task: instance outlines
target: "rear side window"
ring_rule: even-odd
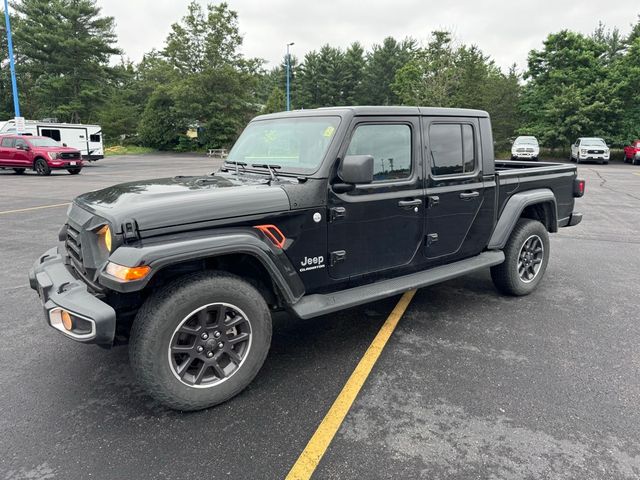
[[[5,137],[2,139],[1,146],[4,147],[9,148],[13,148],[15,140],[14,139],[14,138],[9,137]]]
[[[432,174],[436,176],[467,174],[475,170],[476,162],[476,157],[473,126],[466,124],[461,124],[448,123],[444,124],[432,124],[429,129],[429,146],[431,158]]]
[[[357,127],[352,137],[346,155],[371,155],[374,159],[374,181],[380,181],[400,179],[409,177],[411,173],[411,128],[404,124],[377,124],[373,125],[361,125]]]
[[[101,137],[100,134],[91,134],[89,137],[90,142],[94,142],[98,143],[101,141]]]
[[[44,136],[51,138],[54,140],[59,142],[61,139],[60,130],[56,129],[42,129],[41,131],[41,135]]]

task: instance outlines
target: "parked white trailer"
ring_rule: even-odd
[[[74,124],[28,120],[25,123],[26,131],[21,133],[26,135],[41,136],[49,137],[64,145],[80,150],[82,155],[83,159],[92,161],[104,158],[104,153],[101,127],[97,125]],[[11,120],[0,122],[0,134],[7,133],[16,133],[15,120]]]

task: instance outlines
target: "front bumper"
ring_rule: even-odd
[[[85,343],[93,343],[105,346],[111,346],[115,337],[116,313],[113,308],[89,292],[86,284],[73,275],[66,264],[64,256],[59,253],[57,248],[52,248],[40,256],[29,273],[29,282],[31,287],[38,292],[43,305],[46,323],[69,338]],[[56,320],[57,316],[61,310],[68,312],[74,320],[89,328],[66,330],[61,323]]]

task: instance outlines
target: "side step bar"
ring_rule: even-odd
[[[403,276],[328,294],[313,294],[302,297],[298,302],[291,307],[294,313],[302,319],[307,319],[396,295],[415,288],[419,288],[439,283],[482,269],[503,263],[505,259],[503,251],[486,251],[477,256],[446,265],[441,266]]]

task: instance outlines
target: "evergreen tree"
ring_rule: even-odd
[[[101,11],[94,0],[21,0],[13,5],[19,18],[15,30],[15,41],[21,60],[18,67],[23,85],[30,90],[31,101],[26,103],[25,113],[29,116],[53,116],[67,122],[96,121],[99,108],[105,103],[107,82],[113,78],[114,70],[109,64],[110,57],[121,52],[116,46],[113,17],[101,16]]]

